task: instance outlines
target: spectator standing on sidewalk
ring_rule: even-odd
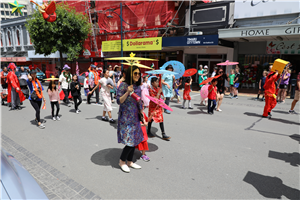
[[[290,114],[296,114],[296,112],[294,110],[296,103],[299,101],[300,97],[300,72],[299,72],[297,77],[297,81],[295,89],[295,94],[294,99],[291,105],[291,109],[289,111]]]

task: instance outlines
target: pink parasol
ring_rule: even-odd
[[[161,107],[170,111],[173,111],[173,109],[171,108],[163,102],[163,99],[159,99],[152,97],[151,97],[147,95],[144,95],[159,106],[161,106]]]
[[[208,96],[208,89],[209,85],[204,85],[201,89],[200,94],[203,100],[207,98]]]
[[[236,65],[240,63],[238,62],[231,62],[228,60],[226,60],[226,61],[222,63],[218,63],[217,65],[227,66],[230,65]]]

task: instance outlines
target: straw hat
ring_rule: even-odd
[[[51,76],[51,78],[47,78],[43,80],[48,81],[52,81],[59,80],[59,78],[55,78],[54,76]]]

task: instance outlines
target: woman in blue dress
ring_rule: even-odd
[[[172,96],[173,98],[173,81],[175,81],[175,76],[171,74],[164,74],[162,77],[162,88],[163,94],[165,98],[165,104],[169,105],[169,103]],[[170,65],[166,67],[166,70],[172,71],[174,70],[172,66],[173,65]],[[165,109],[165,113],[169,114],[171,113],[170,111]]]
[[[117,102],[120,106],[119,111],[117,136],[118,134],[118,143],[124,144],[125,146],[120,157],[119,165],[124,172],[130,172],[129,166],[130,168],[139,169],[142,167],[132,162],[135,149],[135,147],[144,140],[143,134],[140,123],[139,116],[139,112],[143,113],[142,109],[143,107],[142,102],[135,100],[131,95],[133,91],[136,94],[140,97],[141,95],[141,73],[139,67],[134,66],[127,69],[125,81],[121,83],[118,89],[117,94]],[[127,165],[125,164],[127,160]]]

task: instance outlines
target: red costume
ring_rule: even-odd
[[[146,131],[146,127],[141,121],[141,126],[143,133],[144,139],[141,143],[136,146],[136,148],[140,151],[145,150],[149,150],[147,140],[148,140],[147,129]],[[143,114],[144,118],[146,122],[148,122],[148,118],[144,112]]]
[[[163,122],[163,108],[154,103],[155,102],[150,101],[149,105],[149,109],[148,116],[149,118],[153,112],[153,116],[152,118],[154,122],[158,123]],[[159,87],[155,88],[150,88],[149,91],[149,95],[152,97],[156,98],[157,95],[160,89]],[[161,94],[162,96],[162,93]]]
[[[183,95],[183,99],[186,100],[191,100],[190,91],[191,93],[190,85],[187,83],[185,83],[185,86]]]
[[[14,88],[19,97],[20,101],[21,102],[22,102],[26,99],[20,88],[19,80],[18,80],[17,76],[16,76],[14,71],[12,71],[8,73],[7,77],[8,89],[8,93],[7,102],[10,103],[11,101],[11,92],[12,88]],[[19,88],[19,90],[16,89]]]
[[[276,88],[275,83],[280,77],[279,73],[277,76],[274,72],[270,72],[270,73],[266,78],[264,87],[265,91],[265,104],[263,116],[265,117],[269,117],[268,116],[271,111],[276,105],[277,104],[276,97]]]

